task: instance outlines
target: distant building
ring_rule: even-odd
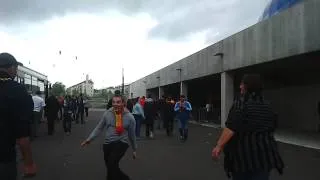
[[[92,80],[89,80],[89,76],[87,74],[86,79],[86,80],[79,83],[68,88],[67,89],[67,93],[71,95],[77,95],[81,93],[85,96],[92,97],[94,94],[94,84]]]
[[[107,92],[111,91],[113,94],[115,90],[115,87],[109,87],[107,88],[106,89]]]

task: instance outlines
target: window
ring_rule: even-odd
[[[31,82],[31,76],[27,74],[24,74],[24,83],[27,90],[28,91],[32,91]]]

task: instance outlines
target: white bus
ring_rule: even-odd
[[[52,85],[50,85],[47,76],[31,69],[24,66],[18,66],[18,71],[17,76],[15,79],[15,81],[20,82],[18,83],[24,84],[26,88],[29,93],[34,93],[37,91],[41,91],[45,98],[49,97],[48,96],[48,92],[51,87],[48,87]]]

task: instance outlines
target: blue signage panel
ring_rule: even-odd
[[[269,4],[265,9],[260,20],[264,20],[269,18],[274,15],[279,13],[284,10],[287,9],[300,2],[304,0],[272,0]]]

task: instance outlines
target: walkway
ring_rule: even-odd
[[[190,130],[190,137],[189,141],[183,144],[178,142],[175,137],[167,138],[163,132],[157,132],[155,140],[143,140],[139,141],[138,159],[134,160],[131,159],[131,148],[122,161],[120,166],[135,180],[213,180],[211,179],[222,180],[227,179],[223,171],[223,160],[213,161],[211,158],[211,150],[218,136],[219,131],[213,128],[204,127],[196,125],[191,125]],[[38,176],[33,180],[104,180],[106,171],[104,165],[101,149],[101,143],[104,141],[102,136],[85,149],[80,149],[80,143],[90,132],[100,118],[103,112],[91,112],[86,125],[74,125],[72,136],[66,136],[62,133],[61,124],[59,124],[55,135],[51,137],[45,135],[45,131],[42,132],[43,136],[38,138],[33,144],[34,155],[39,168]],[[279,177],[275,171],[272,175],[272,180],[299,180],[303,179],[310,180],[320,180],[320,175],[319,171],[320,163],[320,151],[284,144],[279,144],[282,153],[287,166],[284,177]]]

